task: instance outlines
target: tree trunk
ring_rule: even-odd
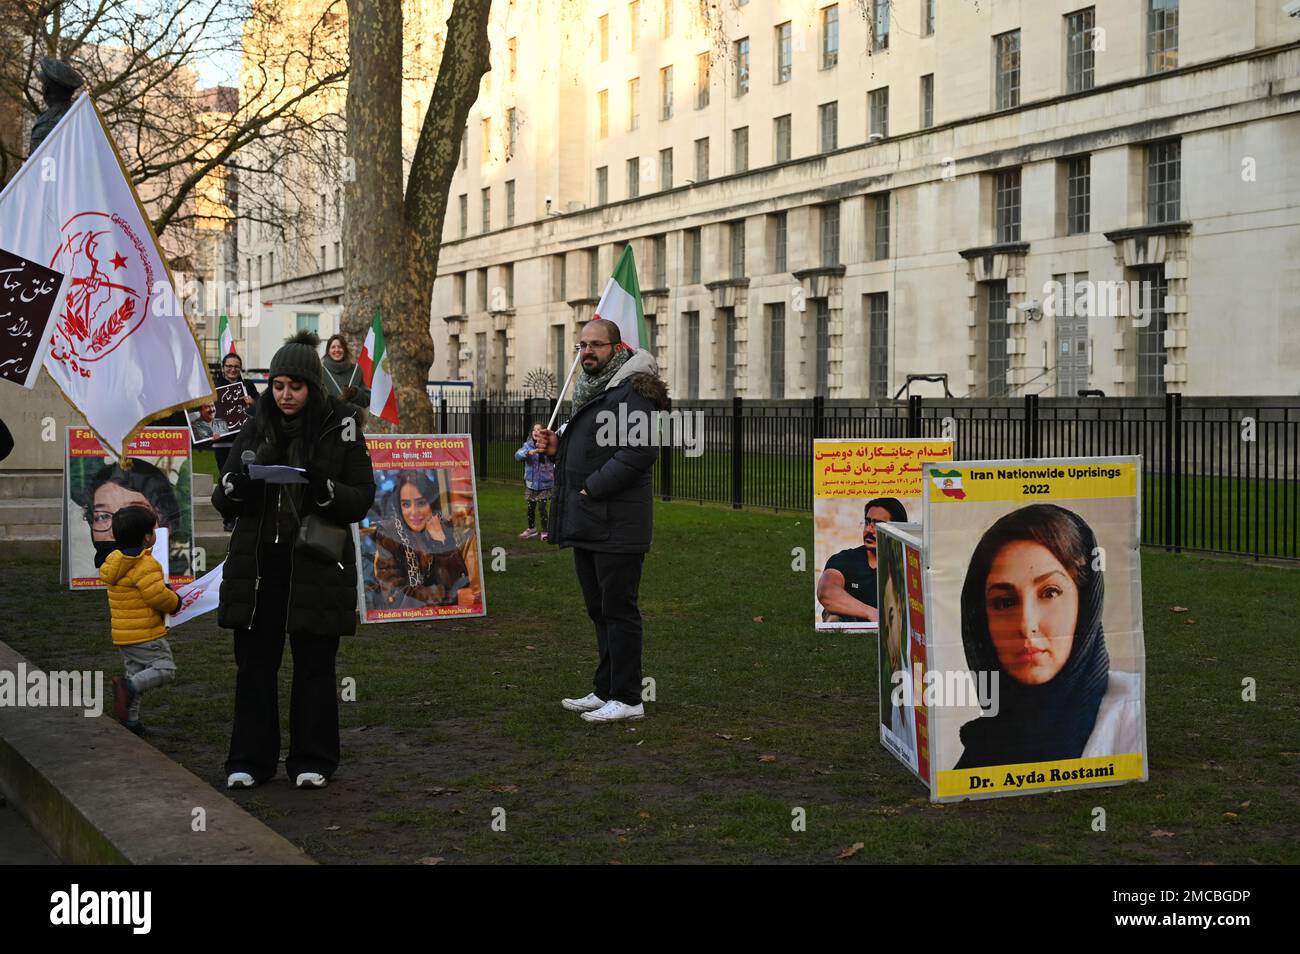
[[[401,112],[403,29],[401,0],[349,0],[350,79],[347,98],[347,130],[350,157],[345,165],[347,265],[345,272],[344,335],[360,346],[377,310],[380,315],[397,395],[401,432],[432,433],[435,419],[425,385],[433,359],[430,312],[448,190],[457,163],[461,131],[478,93],[481,76],[489,69],[487,26],[490,0],[456,0],[448,21],[448,33],[433,95],[423,121],[408,180],[403,190]],[[371,430],[394,430],[391,426],[372,417]]]

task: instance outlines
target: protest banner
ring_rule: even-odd
[[[877,522],[916,522],[921,518],[922,464],[926,461],[947,461],[953,457],[952,440],[918,439],[844,440],[820,439],[814,441],[813,466],[814,512],[814,612],[817,631],[878,629],[876,528]]]
[[[359,567],[359,613],[364,623],[425,620],[486,615],[472,447],[469,435],[384,435],[366,437],[377,489],[374,505],[355,530]]]
[[[88,427],[69,426],[66,433],[65,496],[62,549],[66,578],[71,589],[102,588],[95,562],[96,551],[113,547],[112,516],[121,507],[137,505],[151,509],[168,538],[169,558],[164,566],[172,584],[182,585],[193,581],[192,467],[189,430],[180,427],[143,429],[126,447],[127,469],[115,461]]]
[[[247,408],[244,402],[245,389],[242,381],[219,386],[216,390],[217,400],[215,404],[203,404],[186,412],[193,445],[208,445],[218,439],[232,439],[248,420]]]
[[[163,253],[109,133],[89,95],[81,95],[0,193],[0,246],[27,261],[39,262],[62,276],[54,316],[46,332],[44,366],[54,383],[115,458],[126,455],[125,445],[148,422],[215,396],[195,333],[186,317]]]
[[[0,248],[0,379],[29,389],[33,387],[49,347],[48,326],[60,301],[58,293],[63,286],[64,274]]]
[[[928,668],[925,640],[921,525],[916,524],[883,523],[878,527],[877,540],[879,571],[877,575],[880,624],[878,645],[880,706],[880,742],[924,782],[929,780],[928,722],[923,697],[907,691]]]
[[[933,800],[945,801],[1119,784],[1147,778],[1140,556],[1140,460],[1136,456],[1012,461],[926,463],[923,526],[923,629],[929,669],[912,684],[924,692],[930,747]]]

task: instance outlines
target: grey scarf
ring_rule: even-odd
[[[599,373],[593,376],[588,374],[585,369],[578,378],[574,387],[573,410],[574,414],[583,405],[604,391],[617,372],[632,355],[632,351],[617,345],[609,361]]]

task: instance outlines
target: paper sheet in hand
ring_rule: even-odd
[[[176,590],[181,599],[181,604],[176,613],[169,616],[166,625],[173,627],[218,608],[220,588],[223,577],[224,561],[197,581]]]
[[[304,484],[308,483],[305,470],[301,468],[297,468],[283,465],[264,465],[250,464],[249,469],[249,477],[255,480],[263,480],[269,483],[284,484],[291,484],[295,483]]]

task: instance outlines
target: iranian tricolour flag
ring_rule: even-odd
[[[962,485],[962,473],[957,470],[932,470],[931,475],[933,485],[945,495],[960,500],[965,499],[965,494]]]
[[[631,246],[626,246],[597,306],[594,318],[603,318],[613,321],[619,326],[622,343],[633,351],[647,346],[648,341],[638,280]]]
[[[219,345],[221,357],[236,352],[235,344],[231,330],[228,316],[224,314],[220,316],[219,335]]]
[[[399,423],[397,403],[379,313],[377,309],[358,360],[366,384],[371,390],[370,413],[395,424]]]

